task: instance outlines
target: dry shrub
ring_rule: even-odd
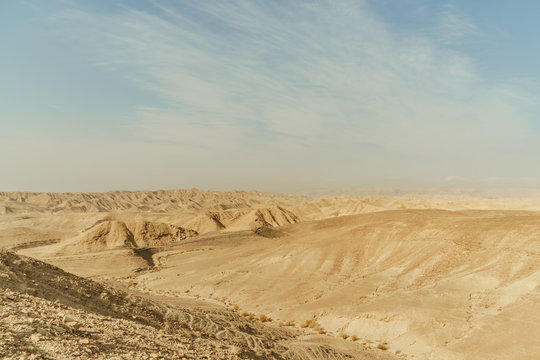
[[[307,320],[300,326],[303,328],[315,328],[316,325],[319,325],[313,320]]]
[[[377,346],[378,349],[383,350],[387,350],[388,348],[387,343],[379,343]]]
[[[316,331],[320,334],[324,334],[326,333],[324,329],[314,320],[307,320],[302,324],[300,325],[302,329],[303,328],[310,328]]]
[[[264,322],[262,323],[267,322],[271,321],[271,318],[270,318],[263,314],[262,313],[259,317],[259,321]]]
[[[341,333],[340,335],[342,339],[346,339],[350,336],[344,333]]]
[[[356,335],[352,335],[354,336],[351,336],[351,340],[354,342],[355,342],[359,339],[358,338]]]

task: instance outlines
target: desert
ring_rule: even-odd
[[[487,199],[467,197],[385,196],[329,196],[321,198],[236,191],[223,192],[188,190],[87,193],[0,193],[1,225],[4,353],[13,358],[26,354],[31,358],[62,358],[47,349],[77,349],[80,358],[127,358],[232,358],[321,359],[325,358],[394,359],[534,359],[540,355],[538,318],[539,242],[540,201],[532,199]],[[131,337],[111,333],[110,326],[143,338],[135,345],[126,341]],[[13,317],[28,317],[28,323],[12,330]],[[68,315],[80,328],[70,329],[61,318]],[[114,351],[104,344],[114,344]]]
[[[180,359],[323,360],[540,360],[540,41],[539,2],[440,0],[207,0],[203,1],[57,0],[0,1],[0,360]]]

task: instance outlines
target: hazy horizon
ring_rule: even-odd
[[[517,5],[459,1],[356,1],[278,2],[246,1],[190,3],[167,1],[146,2],[60,1],[45,2],[17,1],[0,3],[0,38],[4,49],[0,61],[0,158],[1,162],[0,191],[63,192],[193,188],[220,190],[234,189],[294,193],[368,188],[411,189],[520,189],[536,194],[540,186],[540,172],[535,155],[540,154],[539,44],[534,41],[540,4]]]
[[[139,192],[143,193],[148,192],[188,191],[193,190],[200,192],[208,192],[212,193],[219,192],[226,193],[241,192],[250,193],[252,192],[266,194],[290,196],[296,196],[312,198],[331,197],[378,197],[409,198],[411,197],[426,198],[485,199],[540,199],[540,188],[494,188],[438,187],[411,188],[403,187],[373,187],[339,188],[306,188],[288,192],[278,191],[263,191],[259,189],[248,189],[232,188],[215,189],[207,188],[193,187],[191,188],[117,189],[111,189],[100,191],[1,191],[0,193],[55,194],[61,195],[72,194],[89,194],[120,193],[127,192],[134,193]]]

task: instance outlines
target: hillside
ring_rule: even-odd
[[[267,227],[281,226],[306,221],[389,210],[416,209],[475,210],[519,210],[540,211],[540,199],[487,199],[451,196],[397,196],[338,196],[317,198],[256,192],[233,191],[225,192],[191,189],[186,190],[134,191],[118,191],[103,193],[0,193],[0,240],[4,239],[0,245],[5,248],[22,246],[26,243],[37,245],[39,241],[51,243],[76,236],[98,222],[107,221],[134,222],[132,221],[163,223],[191,230],[201,234],[222,231],[234,231],[255,229],[262,226]]]
[[[339,353],[354,353],[361,346],[360,359],[368,350],[418,359],[536,359],[540,353],[536,338],[540,336],[538,298],[540,279],[540,203],[538,199],[490,199],[451,197],[417,197],[345,196],[313,198],[245,192],[206,192],[193,189],[157,192],[118,192],[99,194],[2,194],[3,204],[12,210],[0,217],[0,246],[46,262],[83,277],[120,287],[129,292],[184,306],[189,299],[226,307],[244,320],[268,316],[294,333],[287,347],[305,346],[303,335],[321,333],[320,341]],[[72,295],[85,300],[83,292]],[[174,210],[163,210],[172,205]]]
[[[198,294],[203,297],[224,298],[249,311],[262,311],[284,321],[304,322],[311,319],[327,332],[339,336],[343,334],[358,337],[373,346],[386,342],[391,351],[413,355],[419,359],[536,359],[540,354],[540,347],[536,340],[540,335],[540,308],[537,300],[540,294],[540,214],[533,212],[417,210],[397,210],[342,217],[281,227],[279,236],[269,238],[247,233],[202,237],[184,244],[178,248],[153,255],[160,267],[154,271],[134,277],[135,286],[145,291]]]
[[[344,359],[350,358],[391,360],[391,355],[371,351],[351,342],[337,342],[320,336],[305,334],[291,328],[264,324],[241,315],[215,302],[202,301],[188,297],[178,298],[150,298],[133,294],[72,275],[45,263],[8,252],[0,252],[0,315],[0,352],[18,359],[25,355],[43,359],[61,359],[67,357],[109,359],[114,357],[140,359],[158,358],[179,359],[313,359],[325,358]]]
[[[185,190],[131,191],[115,191],[103,193],[58,193],[0,192],[0,206],[5,214],[11,214],[35,212],[100,212],[133,211],[156,212],[197,211],[201,210],[210,211],[220,211],[232,209],[262,207],[282,203],[288,203],[292,204],[301,201],[304,197],[286,195],[270,194],[253,191],[248,192],[242,191],[233,191],[225,192],[190,189]]]

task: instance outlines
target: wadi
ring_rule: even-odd
[[[537,359],[540,355],[540,288],[540,199],[490,199],[450,196],[344,196],[310,197],[237,191],[223,192],[186,190],[91,193],[0,193],[0,242],[2,249],[0,267],[0,352],[4,358],[59,359],[63,358],[264,359]]]

